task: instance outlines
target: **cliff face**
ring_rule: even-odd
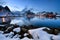
[[[0,12],[3,8],[2,5],[1,7],[0,5]]]

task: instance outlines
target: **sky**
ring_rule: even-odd
[[[60,0],[4,0],[0,1],[0,2],[5,1],[5,4],[2,5],[7,5],[10,9],[11,10],[15,10],[20,11],[24,9],[25,7],[29,8],[33,8],[36,12],[38,11],[42,11],[40,12],[45,11],[49,11],[56,12],[60,13]]]

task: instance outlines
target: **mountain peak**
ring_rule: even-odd
[[[8,10],[10,13],[10,10],[8,6],[5,6],[4,9]]]

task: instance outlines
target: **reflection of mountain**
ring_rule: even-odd
[[[17,16],[20,16],[21,12],[20,14],[20,11],[12,11],[13,14]]]

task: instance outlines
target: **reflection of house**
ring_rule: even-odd
[[[10,19],[8,16],[9,16],[10,10],[7,6],[3,7],[4,6],[0,6],[0,24],[3,24],[10,23],[11,20]],[[5,16],[6,16],[6,17],[5,18]]]
[[[47,17],[52,17],[50,18],[56,17],[56,13],[55,15],[53,12],[47,12],[43,14],[42,15],[42,16]]]

